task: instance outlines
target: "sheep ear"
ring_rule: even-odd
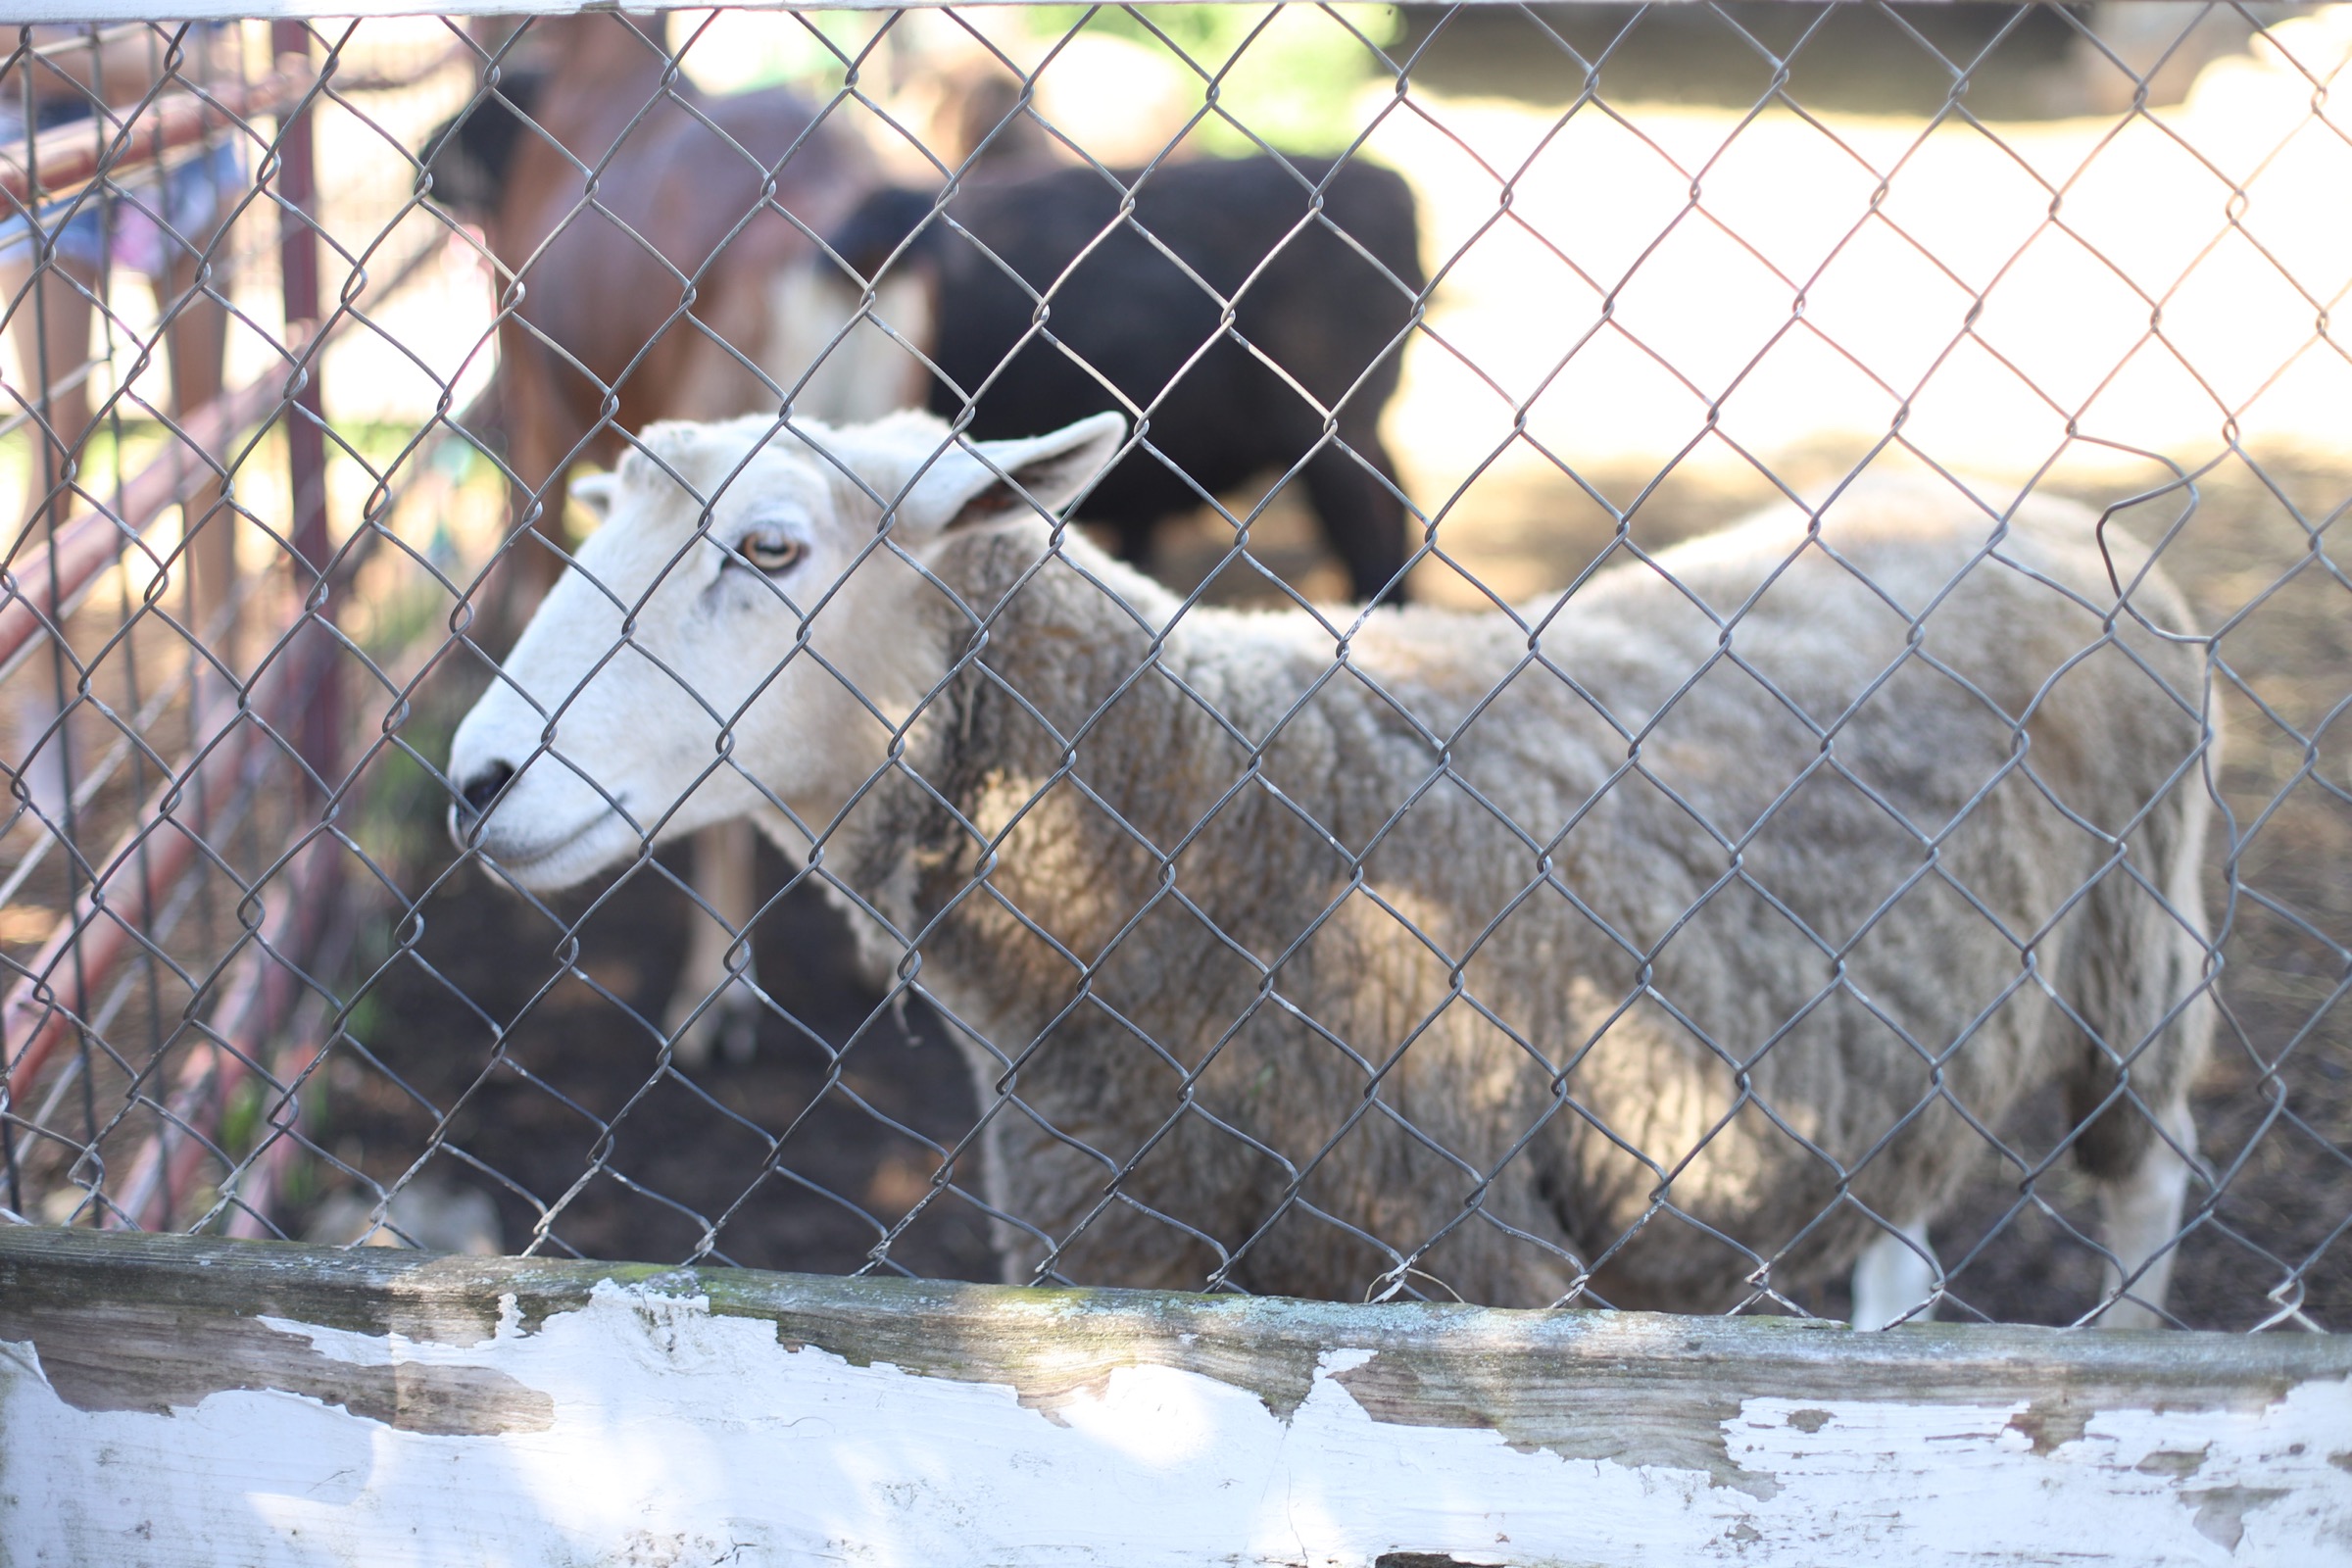
[[[940,479],[954,488],[936,514],[946,514],[945,528],[971,526],[1024,514],[1033,507],[1057,514],[1083,494],[1099,478],[1126,440],[1127,426],[1124,416],[1106,411],[1046,435],[1026,439],[978,443]]]
[[[617,473],[605,472],[582,477],[571,482],[568,491],[569,497],[580,502],[593,514],[600,524],[609,518],[613,498],[619,482]]]

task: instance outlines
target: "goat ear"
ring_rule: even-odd
[[[980,524],[1023,514],[1034,508],[1057,514],[1084,493],[1100,477],[1126,439],[1127,425],[1122,415],[1106,411],[1046,435],[1024,439],[975,443],[970,452],[954,454],[932,471],[944,491],[930,514],[944,518],[941,526],[950,529]]]
[[[582,503],[592,512],[600,524],[609,518],[613,498],[619,482],[617,473],[605,472],[582,477],[571,482],[568,489],[569,497]]]

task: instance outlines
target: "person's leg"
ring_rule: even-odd
[[[214,402],[221,393],[227,318],[223,259],[231,248],[223,230],[245,177],[237,147],[225,143],[171,170],[157,190],[139,204],[125,204],[122,220],[148,242],[135,257],[155,290],[171,376],[169,415],[183,422]],[[234,513],[225,505],[214,466],[221,454],[198,452],[179,442],[173,452],[183,466],[174,485],[182,510],[190,612],[201,635],[215,637],[236,583]]]
[[[14,304],[9,328],[24,382],[0,410],[9,418],[28,409],[26,507],[0,544],[16,572],[32,569],[48,527],[62,524],[77,508],[68,481],[69,464],[77,461],[92,420],[87,377],[80,374],[88,358],[96,272],[88,264],[60,254],[36,269],[30,248],[22,245],[10,257],[0,297]],[[46,675],[17,683],[9,716],[9,767],[22,787],[21,801],[50,822],[63,820],[70,781],[61,706],[52,680]]]
[[[199,257],[179,248],[163,276],[156,280],[160,306],[169,316],[165,333],[172,382],[172,415],[182,421],[216,400],[221,393],[227,314],[224,306],[211,293],[199,288]],[[175,491],[181,498],[187,535],[186,557],[193,578],[191,604],[198,627],[209,633],[219,622],[235,583],[235,516],[211,466],[220,454],[198,454],[180,443],[175,448],[186,465]]]
[[[89,358],[92,300],[97,288],[97,269],[86,262],[58,253],[46,266],[35,268],[21,251],[6,270],[5,298],[16,303],[9,327],[24,382],[17,394],[35,416],[30,434],[27,518],[38,523],[46,510],[59,524],[75,509],[65,485],[69,463],[77,462],[92,419],[87,376],[81,373]]]

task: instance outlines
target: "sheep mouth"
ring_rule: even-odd
[[[451,832],[461,849],[478,852],[487,863],[533,890],[554,890],[573,885],[623,856],[643,841],[618,811],[602,812],[564,834],[532,840],[516,840],[502,832],[495,820],[476,826],[460,821],[453,808]]]

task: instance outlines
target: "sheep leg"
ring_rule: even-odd
[[[1929,1243],[1927,1222],[1920,1218],[1894,1231],[1883,1231],[1867,1245],[1855,1265],[1852,1284],[1851,1325],[1857,1330],[1878,1331],[1901,1321],[1926,1321],[1932,1319],[1941,1274]]]
[[[1374,432],[1341,430],[1338,443],[1325,445],[1307,464],[1302,475],[1326,540],[1348,572],[1353,596],[1360,601],[1399,602],[1406,596],[1400,576],[1407,557],[1404,507],[1393,490],[1395,466]]]
[[[2184,1095],[2179,1095],[2154,1115],[2161,1136],[2151,1137],[2132,1169],[2100,1184],[2101,1240],[2109,1257],[2103,1269],[2102,1298],[2112,1302],[2097,1320],[2098,1327],[2112,1329],[2150,1329],[2163,1326],[2162,1308],[2178,1252],[2177,1242],[2196,1147],[2194,1128]]]
[[[756,1050],[760,1004],[747,934],[757,910],[754,832],[749,821],[737,820],[699,830],[691,839],[690,884],[699,906],[693,914],[688,949],[664,1017],[664,1031],[672,1040],[678,1061],[692,1069],[707,1065],[715,1045],[732,1063],[748,1062]],[[741,972],[730,971],[729,957],[741,941]],[[697,1015],[706,998],[716,999]]]

